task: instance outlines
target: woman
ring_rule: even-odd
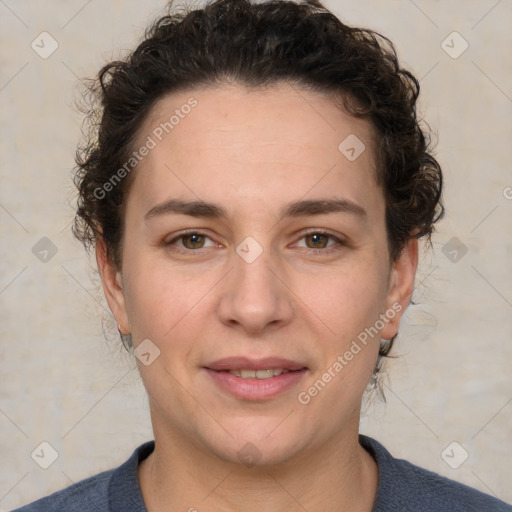
[[[149,399],[155,441],[140,446],[123,466],[81,482],[19,510],[163,511],[348,510],[355,512],[470,510],[505,511],[511,508],[495,498],[395,458],[379,442],[358,433],[362,394],[375,377],[397,334],[400,320],[411,300],[418,259],[418,239],[429,238],[442,214],[442,174],[415,115],[419,81],[399,65],[391,42],[374,32],[345,26],[316,0],[298,4],[286,1],[252,4],[245,0],[218,0],[202,9],[159,19],[127,61],[108,64],[99,74],[100,119],[97,135],[78,158],[79,203],[74,232],[87,247],[94,246],[105,295],[125,344],[134,352]]]

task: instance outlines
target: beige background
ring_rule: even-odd
[[[103,63],[134,45],[148,21],[163,10],[164,1],[57,1],[39,2],[0,0],[0,216],[2,252],[0,263],[0,351],[1,363],[0,408],[0,509],[8,510],[124,461],[138,444],[151,438],[147,401],[134,364],[120,347],[90,262],[70,233],[74,192],[70,179],[74,150],[80,134],[81,117],[73,108],[77,77],[92,77]],[[381,441],[393,454],[512,502],[510,461],[512,457],[512,187],[512,63],[510,59],[512,4],[509,0],[393,0],[331,0],[326,2],[345,22],[379,30],[396,42],[401,58],[422,80],[422,113],[439,137],[437,153],[445,171],[447,215],[434,238],[434,251],[423,256],[415,293],[417,305],[409,309],[396,352],[402,356],[388,364],[387,402],[368,406],[360,429]],[[48,469],[41,469],[30,456],[43,440],[53,445],[59,457]],[[58,42],[58,50],[43,60],[30,44],[44,30]],[[440,455],[455,440],[470,456],[458,469],[452,469]],[[458,59],[446,54],[441,43],[456,30],[470,46]],[[48,237],[58,251],[44,264],[31,250],[42,237]],[[455,262],[445,247],[454,236],[469,249],[466,255]],[[447,42],[453,55],[462,49],[463,40],[451,37]],[[452,459],[458,459],[461,448],[455,448]]]

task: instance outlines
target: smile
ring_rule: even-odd
[[[284,373],[289,373],[290,370],[281,368],[276,369],[271,369],[257,370],[245,369],[227,370],[223,370],[233,375],[245,379],[255,378],[260,379],[266,379],[278,376]]]
[[[305,367],[297,370],[293,370],[281,368],[260,369],[256,370],[252,369],[233,369],[213,370],[209,368],[203,368],[217,389],[234,397],[241,400],[252,401],[260,401],[275,398],[284,393],[298,387],[308,371]]]

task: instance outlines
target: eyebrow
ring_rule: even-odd
[[[352,201],[347,199],[320,199],[318,200],[304,200],[291,203],[285,206],[281,213],[280,218],[319,215],[337,213],[344,213],[353,214],[361,218],[365,219],[369,216],[363,207]],[[165,215],[174,214],[180,214],[195,217],[228,220],[228,214],[226,210],[219,205],[213,203],[202,201],[186,201],[174,199],[170,199],[157,205],[149,210],[145,215],[145,220]]]

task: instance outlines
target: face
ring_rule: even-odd
[[[357,432],[361,398],[375,365],[381,337],[387,339],[396,334],[400,317],[410,300],[416,266],[416,241],[411,239],[397,263],[389,260],[386,233],[384,195],[376,181],[371,125],[344,114],[328,96],[282,85],[259,91],[225,85],[221,87],[173,94],[159,101],[141,129],[137,146],[153,146],[138,166],[126,202],[121,271],[108,263],[101,242],[96,251],[109,306],[124,332],[131,332],[136,349],[144,354],[137,364],[149,396],[155,436],[172,436],[227,461],[237,462],[251,442],[261,463],[276,463],[317,450]],[[169,134],[161,129],[176,112]],[[260,372],[236,374],[241,368]]]

